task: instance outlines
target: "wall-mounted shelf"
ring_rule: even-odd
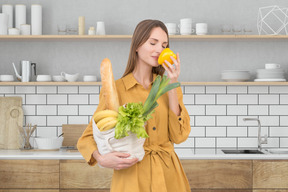
[[[0,82],[0,86],[73,86],[84,86],[101,85],[101,82]],[[222,86],[231,85],[242,85],[246,86],[261,85],[288,85],[288,82],[181,82],[181,85],[224,85]]]
[[[31,40],[29,39],[42,40],[48,39],[52,40],[69,39],[80,39],[78,40],[85,39],[131,39],[133,35],[0,35],[0,40]],[[171,34],[170,39],[288,39],[288,35],[172,35]]]

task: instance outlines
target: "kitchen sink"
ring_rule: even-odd
[[[228,154],[264,154],[264,153],[258,150],[242,149],[244,150],[223,150],[222,149],[223,153]]]
[[[287,149],[283,148],[276,148],[274,149],[266,149],[266,151],[272,154],[288,154],[288,149],[286,148]]]

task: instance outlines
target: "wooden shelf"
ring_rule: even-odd
[[[91,39],[131,39],[133,35],[0,35],[0,40],[27,40],[34,39],[43,40],[48,39],[53,40],[68,39]],[[288,35],[172,35],[171,34],[170,39],[288,39]]]
[[[101,85],[101,82],[0,82],[0,86],[88,86]],[[222,86],[231,85],[236,85],[234,86],[242,85],[246,86],[261,85],[288,85],[288,82],[181,82],[181,85],[213,85],[224,85]]]

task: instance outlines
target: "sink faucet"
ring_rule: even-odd
[[[243,118],[244,121],[257,121],[258,123],[258,150],[262,151],[261,150],[262,148],[262,144],[266,144],[268,143],[267,138],[267,137],[266,133],[264,137],[261,136],[261,124],[259,119],[257,118]]]

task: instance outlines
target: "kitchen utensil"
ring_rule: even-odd
[[[65,78],[64,77],[60,75],[55,75],[57,76],[53,76],[52,79],[53,81],[57,82],[61,82],[65,81]]]
[[[5,82],[10,82],[14,81],[14,79],[13,75],[0,75],[0,81]]]
[[[49,150],[54,149],[60,149],[61,145],[62,147],[63,139],[65,138],[61,137],[35,137],[35,141],[37,146],[37,149],[45,149]]]
[[[37,75],[36,81],[41,82],[47,82],[52,81],[51,75]]]
[[[196,26],[196,34],[199,35],[206,35],[208,32],[208,27],[207,23],[197,23]]]
[[[23,117],[22,102],[22,98],[20,97],[0,97],[0,149],[19,149],[21,146],[20,134],[18,130],[18,126],[22,126],[23,124]]]
[[[64,133],[63,133],[58,136],[59,137],[60,137],[64,135]]]
[[[61,72],[61,76],[66,80],[70,82],[74,82],[77,81],[78,77],[79,77],[79,73],[74,74],[70,74],[63,72]]]
[[[66,35],[67,33],[67,25],[63,24],[59,24],[57,25],[58,31],[58,35]]]
[[[34,35],[42,35],[42,6],[39,4],[32,4],[31,7],[31,34]]]
[[[32,80],[33,79],[32,76],[35,75],[36,77],[36,63],[32,63],[29,61],[22,60],[20,63],[20,74],[18,73],[14,63],[12,63],[14,68],[15,73],[18,79],[19,79],[23,82],[28,82]],[[34,73],[32,73],[32,66],[33,68]]]
[[[33,133],[37,127],[37,125],[34,125],[32,128],[32,124],[29,124],[24,127],[20,126],[18,126],[18,128],[20,133],[23,139],[23,148],[26,149],[32,149],[32,147],[30,143],[30,139]]]
[[[93,75],[86,75],[83,77],[83,81],[86,82],[96,82],[97,81],[97,77]]]
[[[106,34],[105,31],[105,23],[103,21],[99,21],[97,22],[96,35],[105,35]]]
[[[63,124],[62,127],[62,132],[65,134],[63,143],[62,145],[67,147],[70,146],[74,146],[76,147],[78,140],[81,136],[84,131],[87,127],[89,125],[85,124]]]

